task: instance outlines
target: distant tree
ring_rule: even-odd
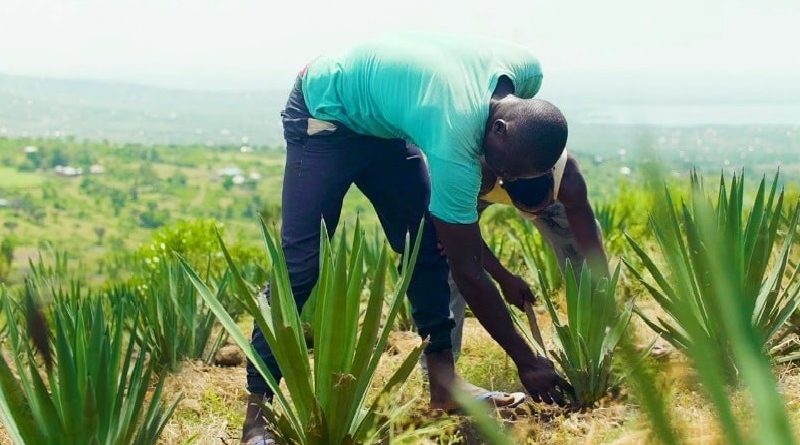
[[[5,221],[3,224],[3,226],[11,232],[13,233],[16,228],[18,225],[19,224],[15,221],[8,220],[10,221]]]
[[[97,237],[97,244],[99,245],[103,245],[103,240],[106,230],[104,226],[97,226],[93,229]]]
[[[69,157],[59,148],[55,148],[52,152],[50,156],[50,167],[54,167],[60,165],[69,165]]]
[[[226,176],[224,180],[223,181],[223,187],[226,191],[230,191],[233,187],[234,185],[233,178],[230,176]]]
[[[89,176],[85,176],[81,181],[79,188],[84,193],[89,194],[91,191],[93,183],[93,181]]]
[[[137,175],[137,180],[140,184],[151,185],[155,185],[159,182],[159,177],[152,165],[150,162],[145,162],[140,165]]]
[[[42,167],[44,162],[43,155],[40,150],[30,152],[26,152],[26,157],[27,161],[33,169],[37,169]]]
[[[116,189],[112,189],[110,193],[111,204],[114,211],[114,217],[119,216],[121,209],[126,205],[127,195],[123,191]]]
[[[6,262],[4,258],[0,258],[0,284],[4,283],[7,280],[11,270],[11,265]]]
[[[14,251],[14,241],[9,237],[5,237],[0,244],[0,283],[5,282],[7,279],[11,271],[11,266],[13,261]]]
[[[58,197],[58,192],[56,188],[50,185],[45,185],[47,186],[42,187],[42,199],[45,200],[57,199]]]
[[[147,228],[151,229],[160,227],[166,223],[169,219],[169,212],[164,209],[158,209],[155,200],[147,203],[148,210],[141,213],[139,216],[141,226]]]
[[[15,242],[12,237],[5,237],[0,243],[0,257],[9,265],[13,262],[14,256]]]
[[[85,168],[83,169],[88,169],[92,165],[95,163],[95,162],[91,154],[88,150],[81,150],[78,154],[76,162],[78,166]]]
[[[271,222],[280,221],[281,211],[280,206],[276,204],[271,204],[267,203],[261,208],[259,212],[260,216],[265,220],[263,221]]]
[[[172,185],[181,186],[185,186],[187,183],[188,179],[186,175],[181,172],[182,171],[177,170],[168,180],[168,182]]]

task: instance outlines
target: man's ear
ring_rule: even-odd
[[[492,131],[500,135],[505,135],[507,132],[508,123],[502,119],[497,119],[493,122],[492,127]]]

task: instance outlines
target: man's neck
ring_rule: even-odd
[[[505,76],[501,76],[490,100],[490,117],[496,115],[497,110],[501,105],[504,99],[505,99],[512,95],[514,91],[514,86],[511,80]]]
[[[500,77],[493,93],[492,98],[494,100],[498,100],[503,98],[509,95],[514,93],[514,85],[512,81],[506,76],[500,76]]]

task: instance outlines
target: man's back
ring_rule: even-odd
[[[515,95],[525,98],[533,96],[540,85],[541,73],[537,59],[525,48],[506,42],[483,38],[429,34],[401,34],[386,37],[354,47],[339,55],[321,57],[312,62],[304,77],[303,86],[310,112],[315,118],[340,122],[358,133],[387,138],[403,138],[413,141],[424,150],[430,136],[429,121],[439,125],[454,117],[479,118],[481,128],[485,123],[490,98],[500,75],[507,75],[516,85]]]
[[[538,91],[542,76],[538,61],[528,49],[506,42],[486,38],[427,34],[401,34],[387,37],[354,47],[337,56],[323,56],[312,62],[303,76],[303,89],[308,110],[316,119],[339,122],[357,133],[384,138],[400,138],[414,143],[425,152],[431,169],[432,191],[431,210],[445,220],[465,223],[474,218],[474,203],[480,181],[478,162],[492,95],[501,76],[506,76],[514,83],[514,95],[529,99]],[[445,200],[438,191],[455,182],[466,191],[453,193]]]

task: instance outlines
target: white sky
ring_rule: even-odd
[[[800,78],[800,1],[794,0],[526,0],[392,0],[218,0],[0,0],[0,72],[31,75],[109,79],[179,87],[267,89],[286,84],[301,66],[316,55],[381,33],[406,29],[420,29],[487,34],[527,44],[539,55],[547,76],[603,72],[642,75],[755,76],[758,80],[773,75]]]

